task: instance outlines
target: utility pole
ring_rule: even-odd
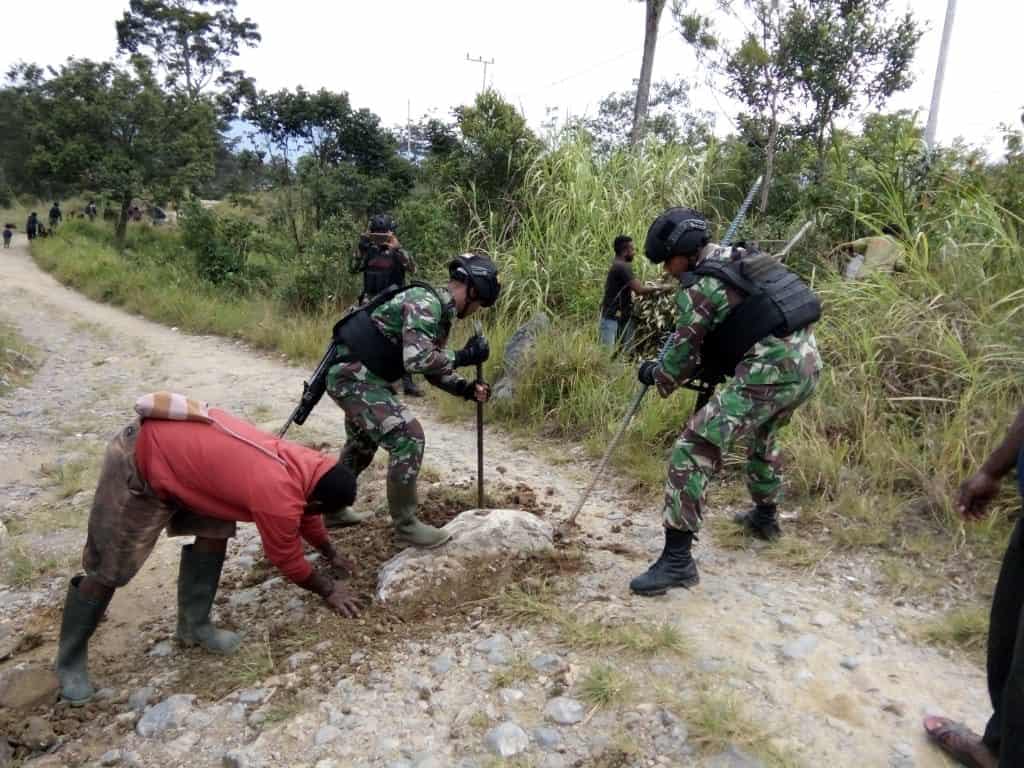
[[[474,63],[478,63],[483,65],[483,79],[481,91],[485,91],[487,87],[487,69],[488,65],[493,65],[495,62],[493,58],[486,60],[481,57],[472,58],[468,52],[466,55],[466,61]]]
[[[956,0],[948,0],[939,56],[933,88],[931,104],[925,134],[926,145],[929,151],[934,148],[936,130],[947,56],[955,13]]]

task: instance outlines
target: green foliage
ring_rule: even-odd
[[[287,308],[301,312],[317,312],[329,307],[337,311],[344,306],[346,299],[358,294],[357,277],[352,275],[347,268],[348,257],[359,235],[360,229],[351,218],[338,216],[329,220],[314,237],[307,248],[295,259],[278,292],[279,297]]]
[[[236,102],[240,92],[250,85],[242,72],[230,69],[231,60],[238,55],[241,46],[254,47],[262,40],[256,24],[249,17],[239,21],[235,15],[236,0],[131,0],[129,8],[116,23],[119,52],[148,55],[164,73],[166,87],[195,102],[210,85],[218,85],[225,93],[227,105]]]
[[[652,145],[640,154],[620,149],[604,159],[595,154],[586,138],[577,138],[536,159],[527,171],[519,202],[521,213],[512,238],[498,217],[488,218],[486,230],[475,233],[470,245],[492,252],[502,269],[503,296],[501,300],[502,313],[523,322],[541,307],[562,316],[597,319],[597,310],[605,274],[611,261],[613,237],[626,232],[641,242],[652,219],[667,206],[683,203],[701,208],[706,198],[705,156],[674,144]],[[642,257],[634,265],[641,274],[647,265]]]
[[[398,224],[398,236],[404,248],[414,255],[417,267],[417,276],[422,279],[430,276],[441,277],[445,275],[445,266],[452,256],[465,250],[464,236],[458,225],[451,200],[440,192],[428,189],[421,189],[406,197],[395,209],[394,214]]]
[[[239,278],[246,266],[248,249],[254,228],[251,223],[238,219],[225,219],[202,207],[198,201],[192,200],[179,213],[182,235],[182,242],[194,255],[198,272],[203,279],[215,284],[239,283]]]
[[[177,197],[211,173],[213,150],[216,144],[216,120],[211,106],[205,102],[187,103],[161,91],[145,61],[136,59],[133,70],[121,69],[110,63],[97,63],[86,60],[70,60],[47,80],[26,65],[16,68],[17,82],[25,89],[28,133],[32,151],[29,167],[36,175],[62,185],[96,190],[108,194],[120,207],[118,241],[123,243],[128,211],[134,197],[148,192],[159,198]]]
[[[458,193],[462,223],[485,229],[493,216],[507,221],[515,207],[515,201],[524,183],[528,170],[541,147],[540,142],[528,127],[523,116],[494,90],[488,90],[478,95],[473,105],[465,105],[455,109],[456,125],[461,141],[457,142],[437,140],[442,152],[432,155],[430,170],[444,187],[454,188]]]

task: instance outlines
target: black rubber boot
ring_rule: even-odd
[[[750,510],[734,515],[734,522],[742,526],[753,536],[768,541],[774,541],[782,535],[782,531],[778,521],[777,505],[758,505]]]
[[[182,547],[178,584],[178,612],[177,639],[185,646],[199,645],[212,652],[226,654],[235,653],[241,640],[238,634],[218,628],[210,622],[210,612],[217,590],[224,561],[224,553],[196,552],[191,544]]]
[[[60,682],[62,698],[73,706],[82,705],[89,701],[96,692],[88,677],[88,643],[111,599],[95,601],[85,599],[78,591],[78,586],[83,577],[79,575],[71,579],[67,593],[61,625],[56,670]]]
[[[424,395],[423,391],[417,386],[411,374],[406,374],[403,378],[403,390],[405,395],[411,397],[423,397]]]
[[[644,596],[653,596],[665,594],[668,589],[677,587],[690,588],[699,584],[699,576],[696,565],[691,554],[691,549],[694,538],[694,533],[665,527],[665,545],[660,557],[645,573],[633,579],[630,583],[631,592]]]

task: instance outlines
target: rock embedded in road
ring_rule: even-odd
[[[570,725],[578,723],[584,719],[585,713],[582,703],[574,699],[566,697],[556,697],[548,702],[544,710],[545,716],[554,722],[563,725]]]
[[[470,510],[459,515],[443,527],[452,536],[444,546],[434,549],[407,548],[383,564],[378,577],[377,597],[384,603],[414,596],[425,590],[432,590],[441,582],[464,573],[469,564],[486,560],[498,568],[520,556],[553,551],[553,530],[550,524],[527,512],[519,510],[496,509],[492,510]],[[504,663],[498,656],[500,652],[492,663]]]
[[[175,694],[146,710],[136,726],[136,732],[142,737],[151,738],[162,734],[171,729],[181,727],[192,710],[193,703],[195,699],[195,695]]]
[[[526,751],[530,744],[529,736],[519,725],[511,721],[507,721],[489,730],[485,737],[485,742],[489,750],[494,754],[500,757],[512,757]]]
[[[59,682],[54,671],[36,666],[29,666],[8,670],[0,678],[0,708],[29,711],[39,706],[52,703],[56,700],[59,688]]]

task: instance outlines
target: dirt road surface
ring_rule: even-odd
[[[372,610],[358,623],[331,617],[316,599],[274,578],[248,525],[231,548],[217,611],[246,636],[243,654],[230,661],[215,660],[172,643],[179,542],[163,539],[137,580],[117,594],[91,650],[95,683],[104,688],[101,701],[83,710],[50,707],[42,713],[58,737],[49,754],[33,757],[35,765],[157,765],[460,766],[645,766],[666,765],[947,766],[924,740],[919,724],[924,713],[941,711],[981,727],[989,710],[983,675],[975,664],[919,644],[913,633],[929,616],[875,595],[856,576],[816,569],[801,573],[772,565],[753,550],[718,550],[705,535],[698,545],[701,586],[650,600],[630,596],[626,584],[661,548],[656,505],[619,493],[610,482],[596,492],[582,516],[585,563],[578,573],[556,577],[551,608],[565,619],[518,623],[486,602],[409,618]],[[0,586],[0,642],[22,642],[0,672],[51,662],[67,576],[76,571],[97,463],[108,438],[127,421],[136,396],[159,388],[188,393],[275,429],[290,412],[306,371],[225,338],[184,334],[83,298],[36,268],[21,239],[0,257],[0,319],[13,324],[36,349],[41,365],[30,385],[0,398],[0,517],[8,526],[6,585]],[[592,465],[577,448],[525,442],[488,429],[488,486],[522,490],[552,522],[571,507]],[[425,487],[438,499],[473,482],[475,445],[471,426],[438,421],[427,404],[413,403],[427,434]],[[326,398],[296,437],[335,451],[344,439],[340,411]],[[187,695],[171,728],[149,739],[137,734],[138,711],[173,694]],[[386,514],[379,510],[373,525],[337,534],[337,544],[349,549],[390,555]],[[594,622],[664,639],[645,652],[585,632]],[[381,507],[381,457],[360,490],[360,503]],[[552,711],[549,700],[559,695],[584,702],[584,718]],[[496,756],[503,739],[525,750],[507,761]],[[726,525],[726,510],[720,509],[709,525]],[[18,718],[10,714],[0,727],[19,729]],[[372,562],[363,582],[372,589]]]

